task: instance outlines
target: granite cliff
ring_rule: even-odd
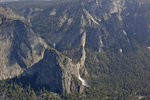
[[[34,87],[45,87],[50,89],[51,91],[66,95],[70,93],[79,93],[84,92],[86,96],[90,94],[89,98],[102,99],[111,97],[115,100],[121,100],[124,96],[124,99],[130,100],[130,98],[137,98],[142,95],[147,96],[149,92],[147,92],[150,87],[149,84],[149,70],[150,62],[149,64],[150,57],[149,53],[150,41],[150,0],[87,0],[73,0],[75,1],[31,2],[20,2],[4,3],[0,10],[0,44],[2,47],[0,53],[0,63],[1,67],[0,75],[1,79],[11,78],[17,76],[17,79],[24,83],[29,83]],[[90,87],[87,89],[84,90],[85,87]],[[20,4],[22,6],[15,7]]]
[[[25,23],[23,17],[19,17],[21,16],[14,14],[13,11],[6,7],[6,8],[1,7],[0,10],[1,13],[0,14],[1,23],[0,28],[0,42],[1,46],[0,51],[1,57],[0,63],[1,67],[0,76],[1,81],[2,79],[11,78],[20,74],[25,70],[41,59],[46,46],[45,42],[37,35],[33,32],[31,28]]]
[[[30,24],[22,17],[13,12],[10,8],[6,7],[1,7],[0,20],[1,18],[0,29],[0,45],[1,43],[0,54],[1,55],[0,62],[1,67],[0,76],[0,80],[3,80],[8,78],[12,78],[17,76],[20,78],[24,77],[27,78],[27,77],[35,79],[35,85],[38,86],[47,86],[49,87],[51,91],[53,91],[66,95],[69,93],[74,92],[82,92],[84,87],[85,86],[86,86],[85,80],[81,78],[79,69],[83,68],[85,60],[85,57],[81,57],[81,61],[77,64],[73,64],[72,60],[66,56],[65,56],[53,48],[49,47],[44,41],[41,37],[34,33],[32,29],[30,28]],[[83,56],[85,56],[84,51],[83,49]],[[84,42],[84,40],[85,36],[84,36],[82,41]],[[32,77],[32,76],[36,76],[37,77]]]

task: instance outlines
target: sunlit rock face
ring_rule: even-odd
[[[32,29],[24,22],[23,17],[19,17],[21,16],[14,14],[13,11],[8,8],[6,8],[0,7],[0,11],[3,13],[0,13],[0,23],[1,21],[0,30],[0,42],[1,46],[0,51],[0,56],[1,54],[0,61],[1,68],[0,75],[0,79],[4,79],[9,78],[16,76],[17,76],[29,67],[33,65],[33,64],[37,62],[43,57],[43,53],[46,47],[46,45],[44,41],[32,31]]]

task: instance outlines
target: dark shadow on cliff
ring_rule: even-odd
[[[44,88],[50,91],[55,92],[61,94],[62,94],[63,90],[62,92],[62,85],[61,83],[62,79],[61,79],[62,74],[61,70],[62,71],[60,67],[57,63],[58,63],[57,60],[57,53],[56,55],[55,51],[50,50],[46,50],[44,54],[43,60],[42,58],[38,63],[37,63],[32,66],[19,76],[13,79],[14,81],[15,82],[19,84],[21,83],[23,86],[24,87],[25,87],[29,85],[35,90],[36,90]]]

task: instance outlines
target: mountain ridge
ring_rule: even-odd
[[[81,61],[77,64],[73,64],[71,59],[69,57],[65,56],[53,48],[49,47],[44,41],[44,40],[34,33],[29,24],[26,24],[26,22],[15,15],[9,8],[4,8],[8,10],[8,14],[3,13],[5,14],[0,18],[2,18],[2,22],[1,27],[2,27],[1,34],[1,42],[5,43],[3,47],[7,47],[1,50],[2,59],[4,59],[2,54],[6,54],[7,60],[8,58],[7,62],[3,63],[3,61],[1,60],[2,70],[0,71],[1,77],[0,79],[3,80],[8,78],[12,78],[21,74],[25,73],[25,77],[29,77],[34,79],[36,77],[31,77],[35,75],[37,76],[36,82],[35,80],[35,86],[44,85],[48,86],[52,89],[50,90],[56,92],[66,95],[72,92],[82,92],[85,85],[85,80],[81,78],[79,70],[84,67],[85,58],[81,57]],[[5,31],[3,30],[11,27],[12,29],[10,34],[9,31]],[[56,86],[57,81],[55,81],[56,79],[61,81],[63,82],[58,82],[59,86]],[[3,39],[3,38],[7,33],[7,38]],[[12,24],[8,25],[7,26],[7,22]],[[56,88],[56,90],[51,88],[51,87]],[[51,80],[47,80],[50,78],[51,76]],[[11,16],[15,16],[16,17],[9,17]],[[83,50],[83,55],[85,55],[84,52]],[[54,73],[58,73],[58,76],[56,74]],[[11,53],[6,53],[6,52],[10,52]],[[36,74],[36,73],[40,73],[41,74]],[[59,74],[63,73],[60,76]],[[84,48],[84,44],[83,42],[83,46]],[[73,88],[70,86],[74,86]],[[4,12],[6,11],[1,10]],[[1,9],[3,9],[2,6]],[[8,45],[5,44],[8,43]]]
[[[77,1],[53,2],[46,5],[43,3],[35,3],[30,5],[22,3],[25,5],[16,7],[14,5],[22,4],[20,3],[9,3],[5,5],[17,12],[19,17],[23,16],[25,22],[13,17],[9,18],[9,17],[2,16],[0,21],[2,28],[8,30],[4,19],[7,19],[11,26],[13,22],[13,26],[12,29],[14,29],[16,39],[12,43],[16,42],[13,48],[15,52],[12,52],[12,57],[18,58],[22,60],[16,62],[22,64],[22,75],[18,76],[18,80],[22,80],[21,83],[27,83],[26,80],[28,80],[32,87],[40,86],[44,87],[45,84],[51,91],[62,94],[66,96],[69,94],[76,95],[77,92],[80,95],[85,95],[92,100],[93,99],[113,98],[115,100],[138,98],[143,94],[145,98],[148,98],[149,80],[149,68],[150,64],[149,61],[150,57],[149,52],[150,34],[149,36],[150,28],[149,29],[150,21],[150,17],[149,13],[150,9],[148,0],[142,1],[130,0],[132,1],[118,0],[92,0],[86,1]],[[47,46],[44,46],[35,48],[35,51],[43,52],[41,57],[36,56],[32,53],[34,50],[33,46],[36,44]],[[28,64],[34,57],[39,58],[38,61]],[[1,34],[9,33],[11,32],[2,30]],[[34,44],[29,41],[34,40],[40,41]],[[30,25],[23,25],[26,23],[30,23]],[[26,51],[32,52],[27,54]],[[30,35],[28,37],[24,34]],[[35,55],[41,54],[39,52]],[[27,55],[29,55],[29,61]]]

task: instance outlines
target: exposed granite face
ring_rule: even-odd
[[[32,79],[37,86],[44,85],[48,86],[51,90],[65,95],[72,92],[82,92],[84,86],[88,86],[86,82],[82,77],[87,73],[85,68],[86,52],[86,48],[91,49],[95,51],[103,52],[107,48],[120,51],[122,53],[128,49],[125,47],[132,47],[132,41],[136,40],[138,42],[145,45],[149,46],[150,40],[150,23],[149,19],[150,17],[149,12],[150,6],[145,6],[144,11],[141,5],[145,5],[142,1],[138,0],[137,1],[131,0],[132,1],[118,0],[89,0],[87,1],[80,1],[73,3],[68,3],[69,6],[63,5],[63,4],[59,6],[46,8],[37,11],[35,8],[30,9],[22,9],[26,12],[23,13],[24,17],[22,17],[16,14],[10,9],[1,7],[0,10],[0,46],[1,44],[0,53],[1,57],[0,58],[0,79],[5,79],[9,77],[13,77],[19,75],[23,77],[28,77]],[[34,32],[42,33],[42,38],[44,38],[51,47],[52,45],[55,49],[50,48],[49,50],[46,50],[47,46],[45,42],[38,36]],[[27,19],[31,24],[34,31],[33,33],[31,28],[26,21]],[[136,9],[143,11],[142,16]],[[68,56],[68,57],[61,54],[62,53]],[[26,19],[25,21],[24,16]],[[58,51],[54,50],[57,49]]]
[[[81,93],[83,90],[85,85],[85,80],[81,78],[80,74],[80,70],[86,69],[84,68],[84,64],[86,56],[85,48],[86,38],[86,32],[80,33],[82,34],[80,42],[81,46],[81,58],[78,62],[77,64],[74,64],[71,59],[66,56],[65,56],[56,50],[48,46],[47,45],[38,35],[33,32],[29,24],[20,16],[14,13],[10,8],[6,8],[0,7],[0,46],[1,44],[0,53],[1,57],[0,58],[0,80],[11,78],[18,76],[18,78],[29,78],[34,80],[34,84],[37,86],[48,86],[52,92],[53,91],[66,95],[69,93]]]
[[[43,52],[45,51],[46,45],[44,41],[38,36],[34,33],[30,27],[17,17],[16,19],[15,16],[15,15],[11,10],[7,9],[7,12],[10,13],[6,16],[10,16],[12,15],[14,17],[6,17],[5,12],[6,14],[5,10],[3,15],[3,13],[0,13],[1,24],[0,25],[0,46],[1,44],[0,53],[1,57],[0,58],[0,66],[1,64],[0,71],[0,80],[17,76],[20,74],[29,67],[40,60],[43,56]],[[4,8],[0,7],[0,9],[3,9],[4,11]]]
[[[16,13],[11,9],[8,7],[4,7],[0,6],[0,15],[2,15],[6,18],[9,19],[18,20],[25,21],[25,18],[21,16]]]
[[[37,63],[35,64],[30,68],[23,73],[20,77],[23,78],[24,76],[32,79],[33,77],[34,81],[34,84],[38,86],[47,86],[49,87],[51,91],[57,92],[62,94],[65,95],[69,93],[73,93],[82,92],[84,87],[81,82],[78,78],[79,73],[79,69],[77,65],[73,64],[71,60],[67,57],[63,55],[57,51],[53,49],[50,49],[45,51],[43,59],[42,59]]]
[[[61,4],[58,6],[50,6],[47,8],[42,8],[44,9],[38,11],[36,10],[37,6],[33,7],[32,10],[27,7],[27,9],[20,9],[20,13],[21,15],[25,15],[24,17],[28,19],[28,15],[30,19],[30,22],[33,26],[34,31],[38,33],[42,33],[42,38],[52,47],[54,43],[56,49],[73,59],[78,53],[79,49],[76,50],[76,48],[80,48],[81,44],[79,42],[81,38],[82,34],[80,34],[84,31],[86,31],[86,43],[85,48],[89,48],[96,51],[102,52],[104,48],[111,48],[113,49],[117,47],[117,51],[118,50],[122,48],[124,52],[126,48],[123,46],[125,45],[129,47],[132,45],[132,39],[136,40],[141,43],[145,45],[149,46],[150,37],[149,34],[150,30],[149,27],[149,7],[145,5],[149,3],[150,3],[150,1],[148,0],[90,0],[86,1],[82,0],[84,1],[79,1],[72,3]],[[137,11],[142,11],[143,8],[143,14],[141,14]],[[40,30],[41,26],[45,30]],[[75,57],[79,60],[81,58],[79,57]],[[145,35],[143,36],[140,34],[144,33]],[[70,50],[68,49],[73,48],[74,50]],[[74,52],[71,55],[70,52]],[[31,13],[33,13],[32,17]],[[139,19],[143,19],[142,21]],[[139,24],[141,23],[142,25]],[[45,27],[48,26],[50,27]]]

